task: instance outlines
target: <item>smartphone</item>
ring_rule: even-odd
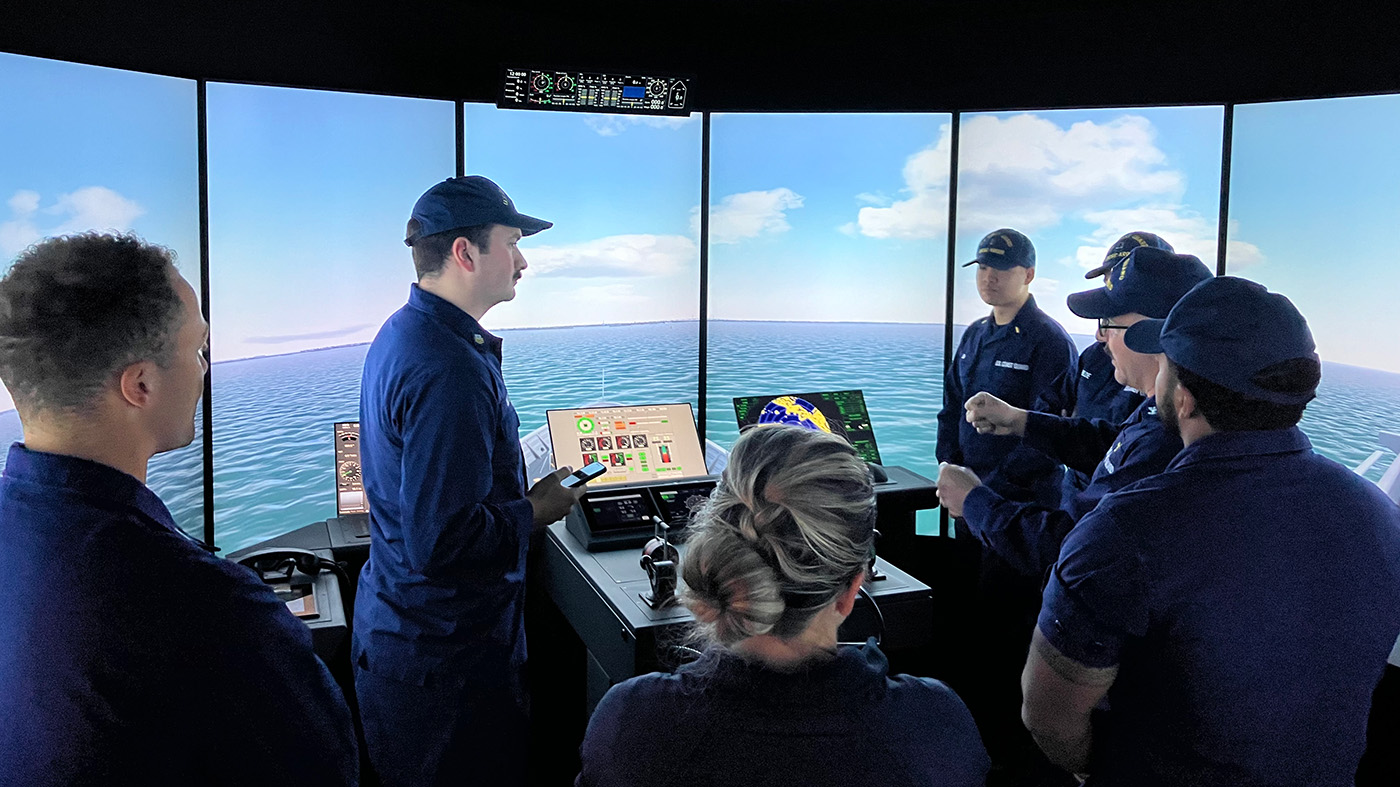
[[[560,483],[564,488],[572,488],[591,480],[603,474],[606,470],[607,466],[599,462],[595,461],[574,472],[563,479]]]

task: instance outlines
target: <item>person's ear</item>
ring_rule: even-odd
[[[1036,273],[1036,267],[1027,267],[1026,270],[1026,276],[1025,283],[1030,284],[1034,280]]]
[[[460,265],[469,272],[474,272],[476,263],[479,257],[479,249],[464,236],[458,236],[453,242],[451,251],[454,264]]]
[[[838,614],[843,618],[850,615],[854,606],[855,600],[864,581],[865,577],[864,571],[853,578],[849,587],[838,596],[835,602],[835,608]]]
[[[1198,416],[1199,412],[1194,395],[1183,385],[1178,382],[1173,391],[1174,404],[1179,422]]]
[[[136,363],[130,364],[121,371],[118,377],[118,388],[122,397],[129,405],[140,408],[149,405],[154,379],[154,366],[149,360]]]

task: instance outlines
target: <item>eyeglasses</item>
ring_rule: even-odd
[[[1098,321],[1098,331],[1119,330],[1125,330],[1131,326],[1114,324],[1103,318]]]

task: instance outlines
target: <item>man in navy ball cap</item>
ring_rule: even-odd
[[[1372,694],[1400,628],[1400,510],[1374,486],[1348,469],[1316,454],[1297,425],[1320,380],[1320,364],[1307,323],[1288,299],[1244,278],[1218,277],[1197,285],[1162,319],[1140,320],[1126,331],[1125,344],[1136,353],[1160,354],[1156,391],[1161,417],[1186,446],[1165,471],[1109,495],[1072,530],[1051,573],[1024,677],[1026,724],[1051,759],[1076,772],[1090,772],[1092,784],[1351,784],[1363,749]]]
[[[369,759],[385,786],[459,783],[524,784],[528,717],[523,671],[527,653],[523,622],[525,560],[531,532],[564,516],[582,492],[559,485],[571,468],[561,468],[526,491],[517,417],[501,373],[502,342],[479,323],[491,307],[514,298],[516,285],[527,266],[518,241],[553,225],[519,212],[505,191],[483,176],[449,178],[430,189],[415,203],[406,233],[417,274],[406,305],[387,320],[367,352],[361,387],[361,448],[370,517],[371,550],[359,582],[352,647],[356,685]]]
[[[1140,391],[1116,381],[1112,360],[1104,348],[1106,332],[1098,329],[1094,341],[1080,353],[1077,364],[1054,382],[1049,390],[1034,403],[1032,409],[1051,414],[1103,420],[1116,424],[1125,422],[1146,398]],[[1132,231],[1124,234],[1108,249],[1102,263],[1085,274],[1086,279],[1100,278],[1137,248],[1148,247],[1174,252],[1172,245],[1156,234],[1144,231]],[[1061,487],[1061,501],[1067,501],[1088,487],[1091,478],[1087,473],[1065,466]]]
[[[1068,418],[1016,408],[985,392],[974,395],[966,404],[966,418],[979,433],[1008,434],[1021,438],[1024,446],[1045,453],[1075,470],[1091,474],[1088,486],[1055,506],[1012,502],[981,483],[972,471],[952,464],[940,468],[939,498],[950,513],[963,516],[972,534],[1025,576],[1039,579],[1059,555],[1061,543],[1070,529],[1108,493],[1163,470],[1182,448],[1181,440],[1162,425],[1154,396],[1158,365],[1158,355],[1135,352],[1124,345],[1123,336],[1129,326],[1156,317],[1165,317],[1179,299],[1213,274],[1198,258],[1151,247],[1138,247],[1109,270],[1102,287],[1069,295],[1067,305],[1077,315],[1098,321],[1117,382],[1143,392],[1147,397],[1122,424],[1085,418]]]
[[[1051,506],[1059,500],[1059,480],[1053,460],[1034,452],[1018,452],[1019,438],[979,433],[963,419],[964,403],[970,395],[986,391],[1022,409],[1050,390],[1053,381],[1071,369],[1077,350],[1063,326],[1039,309],[1028,288],[1036,273],[1036,251],[1029,238],[1014,229],[1002,228],[987,234],[977,245],[975,257],[963,267],[976,266],[977,293],[992,312],[967,326],[944,376],[943,406],[938,416],[936,455],[940,462],[966,466],[999,494],[1018,501],[1035,500]],[[995,632],[1008,632],[1009,638],[995,636],[980,639],[965,656],[988,678],[965,698],[991,746],[990,753],[999,767],[1021,767],[1007,764],[1039,756],[1033,744],[1025,736],[1017,715],[1020,697],[1016,679],[1038,598],[1038,581],[1022,581],[1018,570],[971,538],[966,525],[959,517],[952,523],[969,561],[976,565],[977,591],[970,602],[973,616]]]
[[[1019,407],[1028,407],[1073,365],[1076,349],[1064,328],[1038,308],[1028,288],[1035,276],[1036,254],[1030,239],[1014,229],[1004,228],[989,233],[979,242],[975,258],[963,267],[976,265],[978,294],[993,311],[967,327],[944,377],[944,403],[938,417],[937,457],[939,461],[968,466],[994,486],[1002,487],[1002,479],[993,474],[1003,460],[1016,446],[1017,439],[976,433],[963,419],[963,406],[968,396],[984,390]],[[1053,483],[1045,492],[1049,503],[1059,496]]]
[[[1100,331],[1096,333],[1096,341],[1081,352],[1077,367],[1058,380],[1050,391],[1037,402],[1034,409],[1057,414],[1102,419],[1120,423],[1132,413],[1144,398],[1141,393],[1115,382],[1111,360],[1104,350],[1105,333]],[[1156,234],[1143,231],[1125,233],[1106,252],[1103,263],[1085,274],[1086,280],[1104,277],[1112,267],[1128,257],[1134,249],[1146,247],[1174,252],[1172,245]]]

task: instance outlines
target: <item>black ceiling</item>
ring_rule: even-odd
[[[712,110],[941,110],[1236,102],[1400,91],[1400,46],[1384,3],[1290,2],[1181,3],[972,1],[676,0],[559,3],[454,2],[366,3],[170,0],[5,0],[0,5],[0,50],[191,78],[494,102],[501,69],[507,65],[689,74],[695,76],[694,106]]]

